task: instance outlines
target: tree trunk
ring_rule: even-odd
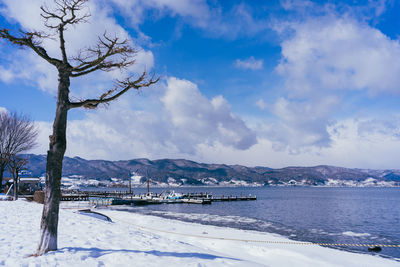
[[[13,199],[14,201],[18,200],[18,169],[15,169],[15,175],[14,173],[12,174],[13,178]]]
[[[69,72],[63,67],[59,67],[59,77],[58,94],[56,114],[53,126],[53,133],[50,137],[50,143],[47,155],[46,178],[45,198],[41,222],[41,235],[37,255],[41,255],[49,251],[57,250],[57,233],[58,225],[59,205],[61,193],[60,189],[62,170],[62,163],[66,147],[66,137],[67,115],[69,107],[69,85],[70,87]]]
[[[2,188],[3,178],[4,173],[6,165],[5,167],[5,164],[0,163],[0,189]]]

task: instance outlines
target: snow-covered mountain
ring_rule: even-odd
[[[312,186],[400,186],[400,170],[383,170],[353,169],[323,165],[312,167],[290,167],[275,169],[264,167],[249,167],[238,165],[212,164],[205,164],[183,159],[162,159],[158,160],[140,159],[114,161],[98,160],[87,160],[77,157],[65,157],[63,164],[63,183],[72,184],[76,183],[92,185],[127,185],[129,178],[133,176],[133,183],[142,184],[149,178],[153,185],[166,186],[194,185],[199,186],[205,185],[210,186],[262,186],[266,185],[273,186],[289,185]],[[27,169],[35,176],[44,176],[46,165],[46,156],[28,154],[29,162]]]

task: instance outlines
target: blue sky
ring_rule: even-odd
[[[66,36],[68,53],[72,56],[80,48],[93,45],[97,36],[105,31],[132,40],[138,49],[137,64],[125,72],[97,73],[71,82],[71,98],[97,97],[112,86],[113,79],[145,70],[153,70],[163,78],[157,85],[139,92],[130,92],[115,103],[95,111],[73,110],[69,114],[67,155],[91,159],[170,158],[184,158],[204,162],[282,167],[292,165],[309,166],[323,164],[363,168],[399,168],[397,157],[400,146],[400,20],[400,5],[398,1],[373,0],[359,1],[285,1],[127,0],[89,1],[87,8],[92,15],[89,23],[70,28]],[[40,128],[39,145],[32,152],[45,155],[54,115],[57,75],[54,69],[27,50],[21,50],[0,40],[0,109],[20,111],[30,115]],[[44,3],[50,7],[53,1],[0,0],[0,26],[14,30],[44,30],[39,8]],[[42,44],[55,57],[59,53],[57,43],[50,40]]]

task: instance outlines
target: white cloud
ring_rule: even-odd
[[[276,150],[275,144],[266,137],[259,137],[257,143],[248,149],[239,151],[232,147],[227,147],[220,144],[213,146],[208,146],[203,144],[199,146],[199,151],[195,159],[202,162],[233,164],[241,164],[249,166],[266,166],[276,168],[291,166],[305,166],[328,165],[340,166],[352,168],[389,169],[398,167],[397,153],[400,148],[400,138],[393,138],[393,133],[388,132],[382,133],[359,133],[359,129],[360,125],[371,119],[355,119],[348,119],[336,122],[328,127],[328,132],[332,140],[331,146],[327,147],[310,147],[306,150],[302,150],[295,153],[286,149]]]
[[[261,59],[257,60],[252,56],[248,58],[243,60],[239,59],[238,58],[235,62],[235,66],[238,68],[254,70],[259,70],[263,68],[263,60]]]
[[[307,20],[303,23],[287,23],[283,28],[292,31],[290,36],[282,34],[282,60],[277,68],[278,73],[285,79],[287,96],[282,96],[273,104],[268,105],[261,99],[255,104],[263,109],[267,108],[276,117],[259,122],[252,127],[233,112],[225,97],[219,96],[209,99],[202,94],[195,84],[185,80],[170,78],[164,88],[165,92],[161,98],[134,98],[131,93],[108,108],[89,113],[85,119],[70,121],[68,125],[68,146],[67,155],[91,158],[118,159],[140,157],[158,158],[167,157],[181,157],[210,162],[271,166],[332,164],[353,167],[385,167],[396,166],[396,153],[400,147],[398,137],[399,131],[393,122],[370,119],[333,121],[332,113],[342,102],[337,93],[349,90],[367,91],[371,94],[399,92],[399,42],[389,38],[377,30],[347,17],[326,16]],[[230,12],[231,17],[241,16],[243,21],[235,25],[236,20],[228,22],[228,16],[208,7],[205,1],[153,1],[130,1],[126,11],[137,10],[142,16],[147,9],[158,9],[161,17],[166,14],[185,17],[195,26],[220,35],[255,34],[266,26],[255,21],[244,5],[235,6]],[[89,3],[93,21],[69,31],[69,51],[76,51],[82,44],[91,45],[80,36],[93,37],[107,28],[121,36],[129,37],[128,33],[111,17],[111,8],[93,1]],[[55,71],[30,53],[27,61],[18,60],[16,65],[1,63],[9,73],[1,73],[0,80],[10,82],[17,78],[36,81],[43,90],[55,91],[57,79]],[[8,17],[20,22],[23,27],[40,29],[41,21],[36,17],[39,2],[25,0],[17,1],[6,0]],[[121,73],[113,72],[72,82],[72,89],[79,87],[74,93],[77,97],[89,97],[103,92],[107,87],[111,78],[119,77]],[[153,52],[142,49],[137,56],[139,63],[132,71],[139,72],[144,68],[148,70],[154,65]],[[52,123],[38,122],[41,129],[40,139],[41,146],[34,153],[46,153]],[[259,69],[263,68],[263,61],[252,58],[236,61],[242,68]],[[58,54],[58,44],[46,42],[46,47],[53,56]],[[27,51],[19,51],[17,57],[25,58]],[[130,102],[139,103],[133,109]],[[135,17],[132,12],[131,16],[141,21],[142,17]]]
[[[268,105],[267,104],[263,99],[260,99],[254,104],[262,110],[266,109]]]
[[[206,143],[211,145],[216,141],[228,146],[232,146],[238,149],[246,149],[253,145],[256,141],[255,134],[245,125],[244,121],[232,113],[230,106],[226,100],[221,96],[217,96],[210,101],[201,94],[196,85],[188,81],[171,78],[168,81],[167,91],[162,100],[174,126],[176,127],[175,131],[184,134],[179,136],[176,142],[201,143]],[[181,149],[189,149],[190,146],[183,145]]]
[[[331,16],[320,18],[310,19],[304,23],[293,23],[288,27],[295,32],[282,43],[282,59],[277,68],[279,74],[285,77],[287,88],[298,95],[313,94],[317,91],[324,90],[365,90],[373,94],[383,92],[400,93],[400,41],[391,39],[378,30],[348,18],[339,18]]]
[[[295,151],[288,149],[276,149],[278,141],[265,134],[266,126],[255,125],[251,127],[258,137],[257,143],[245,149],[240,149],[231,143],[224,143],[218,129],[201,136],[197,129],[206,129],[215,122],[207,122],[207,116],[200,116],[194,117],[192,130],[185,129],[190,126],[185,117],[170,111],[159,99],[154,103],[148,99],[130,95],[113,104],[107,109],[102,109],[89,113],[85,119],[69,121],[67,129],[68,142],[66,156],[79,156],[91,159],[109,159],[113,160],[146,157],[151,159],[166,158],[185,158],[208,163],[242,164],[250,166],[258,166],[281,167],[293,165],[299,166],[313,166],[323,164],[357,168],[398,168],[398,152],[400,148],[400,113],[395,121],[372,118],[346,119],[330,123],[326,130],[330,138],[330,146],[324,147],[313,146]],[[45,154],[48,148],[49,137],[53,124],[46,122],[38,122],[40,130],[39,141],[40,146],[32,151],[35,153]],[[197,95],[191,88],[184,95],[192,95],[195,103],[210,105],[214,107],[209,99],[202,103],[203,95]],[[200,114],[209,113],[207,109],[194,108],[197,112],[189,111],[184,106],[176,109],[194,114]],[[146,110],[131,109],[130,104],[133,100],[149,108]],[[305,133],[296,132],[300,135],[298,139],[309,136]],[[281,100],[283,106],[289,100]],[[270,128],[282,126],[271,124]],[[294,114],[289,114],[285,117],[291,118]],[[178,80],[186,86],[186,81]],[[189,145],[192,149],[184,149]],[[217,107],[221,103],[214,103]],[[288,113],[295,111],[296,107]],[[285,134],[284,130],[279,133]]]
[[[373,126],[373,130],[366,130],[366,125],[372,125],[376,123],[381,124],[387,124],[386,120],[366,118],[350,119],[343,120],[329,127],[329,131],[332,137],[333,146],[326,150],[325,154],[330,154],[330,159],[332,163],[339,164],[346,166],[351,166],[369,168],[397,168],[398,164],[395,163],[397,159],[397,152],[400,147],[399,128],[397,127],[382,129],[378,129]],[[399,122],[398,115],[396,121]]]
[[[371,135],[378,136],[376,135],[385,136],[391,136],[392,139],[400,139],[400,119],[398,116],[394,116],[389,119],[387,118],[380,119],[378,118],[373,118],[361,120],[358,120],[357,123],[358,130],[357,131],[359,136],[366,137]]]
[[[273,144],[275,149],[280,150],[287,150],[291,153],[301,153],[311,147],[318,147],[329,146],[331,143],[331,137],[328,131],[328,126],[334,122],[330,118],[330,111],[340,100],[332,95],[323,99],[303,101],[288,100],[284,98],[278,99],[275,104],[269,109],[279,120],[274,122],[269,121],[262,126],[264,137],[268,138]]]
[[[145,0],[147,1],[141,1],[150,7],[157,8],[161,10],[166,9],[172,12],[173,15],[188,16],[200,19],[206,19],[209,15],[209,9],[206,0]]]
[[[0,66],[0,80],[3,82],[8,83],[14,79],[14,73],[8,69],[4,68],[5,67]]]
[[[166,85],[159,84],[159,88],[149,88],[155,92],[148,97],[135,96],[131,94],[124,95],[117,103],[113,103],[106,109],[102,109],[89,113],[85,119],[68,121],[67,134],[68,144],[67,155],[77,155],[88,158],[120,159],[124,158],[145,157],[155,158],[166,157],[193,157],[198,154],[201,146],[213,147],[219,145],[226,147],[232,147],[237,150],[243,150],[247,149],[256,143],[256,134],[248,128],[242,119],[232,113],[229,103],[221,95],[210,100],[201,94],[196,85],[188,81],[175,78],[169,78]],[[51,129],[51,123],[39,122],[42,133],[40,138],[42,146],[36,149],[35,153],[42,153],[46,150]],[[140,102],[141,108],[132,108],[131,103]],[[160,90],[165,92],[159,97]]]
[[[381,16],[382,14],[386,12],[387,6],[389,4],[390,0],[372,0],[374,1],[369,1],[370,9],[371,7],[374,11],[374,15],[377,17]]]
[[[213,35],[219,37],[224,37],[228,38],[233,39],[243,36],[249,37],[264,33],[270,30],[270,22],[266,19],[257,19],[254,15],[254,10],[243,2],[233,6],[232,9],[224,13],[218,8],[213,10],[212,15],[203,28],[203,30],[209,32]]]
[[[364,92],[371,97],[381,94],[400,94],[400,41],[391,39],[378,30],[347,16],[339,17],[335,15],[329,14],[324,16],[312,17],[297,23],[290,22],[277,25],[276,29],[282,38],[281,48],[282,58],[276,69],[284,82],[283,97],[279,98],[274,105],[268,107],[269,111],[277,116],[278,121],[264,126],[265,133],[272,142],[276,149],[287,149],[293,153],[300,153],[320,147],[328,147],[332,145],[333,138],[328,129],[334,124],[333,113],[339,109],[346,100],[346,96],[353,91]],[[291,5],[297,2],[289,1]]]
[[[159,16],[171,15],[172,16],[180,16],[188,18],[193,20],[197,24],[201,25],[203,21],[207,20],[210,15],[210,11],[206,1],[204,0],[135,0],[131,1],[117,0],[112,0],[123,12],[129,19],[133,25],[137,27],[140,24],[146,19],[146,12],[149,10],[156,10],[160,13]]]
[[[310,1],[300,0],[281,0],[280,2],[282,7],[287,10],[298,10],[309,9],[315,7],[315,3],[314,3]]]
[[[258,143],[247,150],[238,151],[231,147],[224,147],[220,145],[212,147],[202,146],[198,157],[201,161],[208,162],[215,162],[231,164],[242,164],[250,166],[265,166],[277,168],[289,166],[305,166],[328,165],[340,166],[352,168],[387,169],[398,168],[398,152],[400,148],[400,140],[399,136],[394,136],[399,133],[398,128],[392,131],[378,132],[366,132],[360,133],[360,128],[365,123],[376,121],[372,119],[365,118],[363,119],[347,119],[336,122],[329,126],[327,130],[332,139],[330,147],[310,147],[306,150],[298,151],[300,153],[293,153],[289,150],[284,149],[276,151],[275,144],[265,137],[259,138]]]
[[[129,2],[122,0],[111,0],[131,24],[135,28],[140,31],[140,25],[146,20],[156,20],[166,16],[175,17],[196,28],[202,30],[207,34],[214,37],[222,37],[230,39],[234,39],[240,36],[252,36],[268,29],[267,22],[262,20],[255,19],[252,8],[243,3],[233,5],[229,10],[225,10],[220,6],[218,2],[208,2],[204,0],[134,0]],[[151,37],[144,36],[146,41]],[[177,27],[178,32],[180,26]]]

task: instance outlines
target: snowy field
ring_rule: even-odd
[[[400,266],[399,262],[370,255],[353,253],[317,246],[285,244],[273,244],[214,239],[211,237],[222,237],[234,239],[280,241],[290,241],[278,235],[196,224],[112,210],[97,210],[111,218],[113,223],[79,213],[72,209],[61,209],[60,214],[58,251],[49,253],[40,257],[28,257],[35,251],[39,238],[39,229],[42,205],[20,200],[15,202],[9,201],[0,201],[0,266],[159,266],[292,266]]]

